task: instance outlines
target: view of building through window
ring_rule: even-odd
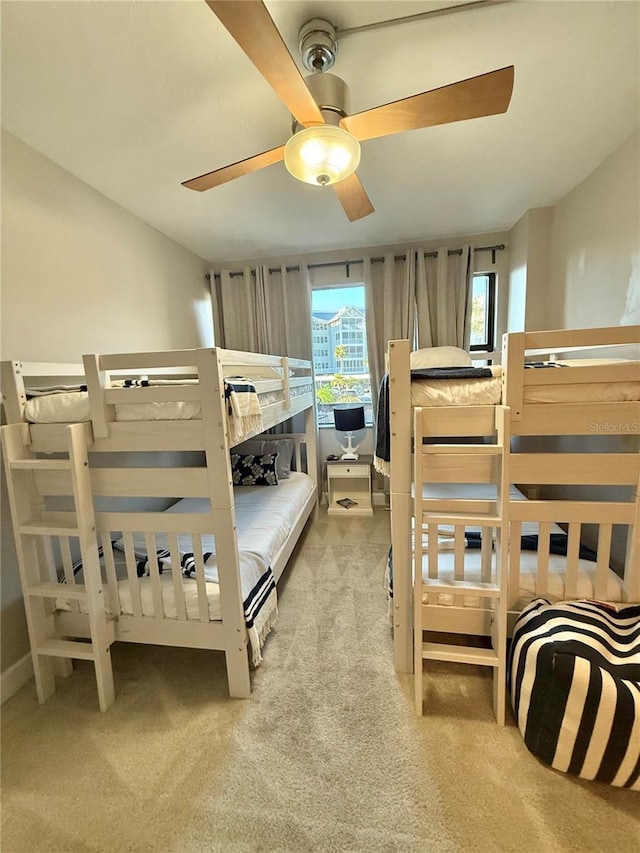
[[[477,273],[473,275],[472,288],[472,308],[470,346],[471,350],[492,351],[494,347],[494,316],[495,273]]]
[[[319,424],[333,425],[333,408],[336,403],[363,403],[365,407],[365,421],[370,426],[373,422],[371,391],[368,363],[364,295],[364,285],[346,287],[315,289],[312,293],[312,339]]]

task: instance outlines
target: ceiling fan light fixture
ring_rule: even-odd
[[[360,144],[354,136],[342,128],[332,125],[326,124],[306,128],[297,132],[287,141],[284,152],[284,162],[287,169],[298,180],[318,186],[330,185],[345,179],[355,172],[360,162]]]

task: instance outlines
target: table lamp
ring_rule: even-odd
[[[365,428],[364,405],[342,405],[333,407],[335,427],[337,432],[345,432],[347,440],[347,447],[342,448],[344,452],[341,457],[341,460],[351,460],[356,461],[359,457],[357,451],[360,441],[354,448],[352,441],[355,432]]]

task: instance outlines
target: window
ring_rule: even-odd
[[[472,304],[470,350],[493,352],[495,344],[495,307],[496,273],[475,273],[472,279]]]
[[[313,357],[319,425],[334,426],[333,409],[336,403],[362,402],[365,407],[365,423],[372,426],[373,417],[370,380],[368,366],[364,285],[355,285],[347,287],[315,288],[312,293]]]

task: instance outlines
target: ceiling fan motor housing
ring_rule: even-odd
[[[350,92],[348,86],[341,78],[329,73],[316,73],[306,77],[305,82],[314,99],[322,113],[326,123],[338,126],[341,118],[350,114]],[[294,117],[291,124],[294,134],[303,127]]]

